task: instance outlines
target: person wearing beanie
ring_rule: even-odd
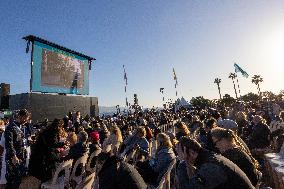
[[[100,136],[98,132],[96,131],[94,131],[90,133],[90,137],[89,152],[89,157],[90,157],[92,153],[100,154],[102,150],[100,143]],[[94,157],[91,162],[90,165],[92,167],[94,167],[96,164],[97,157]]]

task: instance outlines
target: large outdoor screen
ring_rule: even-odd
[[[46,44],[34,41],[33,51],[32,80],[32,91],[39,92],[55,93],[76,94],[89,95],[89,68],[88,59],[53,47]]]

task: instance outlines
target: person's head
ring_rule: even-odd
[[[173,146],[177,146],[175,145],[179,142],[178,141],[175,136],[173,132],[166,132],[166,133],[170,138],[171,142]]]
[[[98,132],[96,131],[94,131],[90,133],[90,138],[92,143],[98,143],[100,139],[100,136]]]
[[[177,145],[177,150],[179,158],[186,161],[187,162],[193,165],[194,164],[196,159],[198,156],[198,155],[203,148],[202,147],[196,140],[189,137],[181,137],[178,144]]]
[[[30,113],[25,109],[23,109],[19,111],[17,115],[16,119],[18,123],[23,124],[27,123],[30,118]]]
[[[186,135],[189,135],[190,133],[189,129],[188,129],[186,124],[183,122],[177,122],[176,124],[177,132],[180,132]]]
[[[76,134],[74,133],[76,132],[70,132],[67,137],[67,141],[69,142],[70,146],[72,146],[77,143],[78,139]]]
[[[111,134],[114,134],[116,136],[117,140],[117,141],[122,143],[123,142],[121,130],[119,129],[120,128],[115,125],[114,124],[111,128]]]
[[[265,119],[263,119],[260,115],[256,115],[252,118],[254,119],[252,120],[255,125],[259,124],[260,123],[265,123],[266,122]]]
[[[1,118],[0,121],[0,127],[3,126],[5,126],[5,124],[3,120]]]
[[[79,118],[81,117],[81,115],[80,111],[77,111],[76,113],[76,117]]]
[[[236,116],[236,120],[239,121],[243,120],[247,120],[247,114],[246,116],[245,112],[240,112],[242,111],[238,112],[237,112]]]
[[[157,136],[157,140],[158,142],[159,148],[165,147],[168,148],[172,148],[173,146],[171,142],[170,138],[167,134],[163,133],[159,133]]]
[[[82,143],[86,143],[88,139],[88,135],[85,131],[81,131],[80,133],[79,131],[77,138],[78,136],[78,142]]]
[[[217,123],[216,119],[212,118],[208,119],[210,120],[207,120],[205,127],[206,132],[207,132],[216,127],[217,127]]]
[[[218,148],[221,153],[225,152],[225,151],[234,147],[237,145],[236,142],[236,137],[233,131],[229,129],[226,129],[218,127],[211,130],[211,134],[213,142],[216,148]]]
[[[140,138],[146,137],[146,131],[145,127],[139,126],[141,127],[138,127],[136,132],[136,136]]]

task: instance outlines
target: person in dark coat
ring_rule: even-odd
[[[215,189],[253,189],[255,188],[251,183],[249,179],[243,171],[239,167],[229,160],[223,156],[216,154],[205,149],[195,140],[187,137],[182,137],[178,145],[179,151],[179,156],[186,161],[187,166],[188,170],[192,170],[193,167],[197,167],[194,173],[189,180],[187,189],[208,189],[206,188]]]
[[[253,119],[254,126],[253,126],[251,135],[249,137],[248,145],[250,149],[262,149],[268,147],[270,144],[270,131],[269,127],[265,122],[265,121],[262,117],[257,115],[258,116],[254,116]]]
[[[18,188],[21,182],[22,177],[26,174],[26,169],[25,165],[26,161],[26,156],[25,147],[27,143],[24,139],[24,124],[28,122],[30,115],[28,111],[24,109],[18,112],[16,120],[10,122],[6,129],[4,133],[5,138],[6,160],[6,181],[7,179],[6,189],[11,189]]]
[[[141,176],[135,168],[135,167],[119,159],[118,157],[114,156],[109,156],[111,155],[105,153],[101,153],[99,156],[98,165],[101,165],[101,168],[98,172],[99,181],[99,185],[100,189],[146,189],[147,185],[146,184]]]
[[[53,122],[40,132],[35,142],[36,143],[32,145],[31,150],[31,154],[29,166],[29,175],[33,176],[43,182],[45,182],[51,179],[53,171],[56,169],[56,162],[60,162],[60,154],[58,150],[56,149],[64,147],[64,143],[60,142],[60,135],[61,129],[63,129],[64,122],[62,120],[56,119]]]
[[[247,176],[250,180],[255,187],[260,179],[261,174],[258,170],[259,165],[258,163],[253,157],[250,152],[247,148],[243,147],[242,143],[239,141],[237,136],[231,130],[227,130],[222,128],[216,128],[212,130],[212,138],[214,143],[221,153],[224,156],[230,160],[238,166]]]

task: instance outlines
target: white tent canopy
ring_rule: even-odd
[[[187,102],[183,96],[180,100],[179,97],[176,101],[176,107],[175,105],[176,110],[179,110],[181,107],[186,108],[192,108],[192,106],[188,101]]]

